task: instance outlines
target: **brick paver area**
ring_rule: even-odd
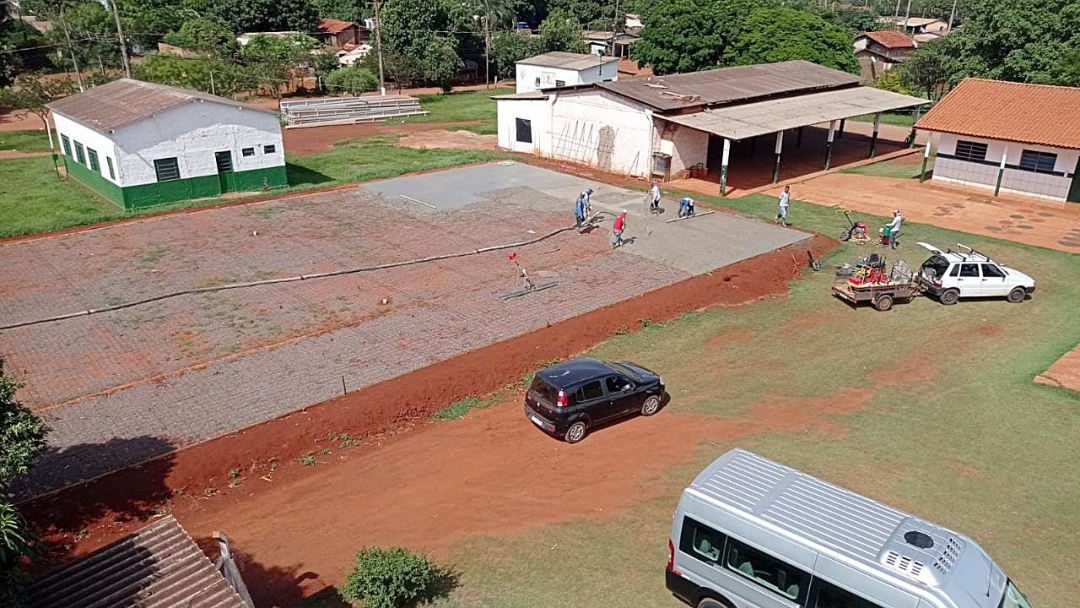
[[[210,438],[340,395],[343,378],[350,392],[430,364],[670,284],[683,278],[799,240],[805,235],[718,213],[692,222],[653,223],[648,243],[611,252],[607,228],[583,237],[571,231],[518,250],[518,258],[538,280],[560,280],[559,287],[505,302],[497,296],[522,287],[504,251],[353,275],[173,298],[128,309],[0,332],[0,352],[10,372],[26,384],[19,397],[42,413],[52,428],[51,448],[24,493],[35,493],[89,478],[189,443]],[[526,240],[568,225],[577,179],[532,167],[490,165],[465,169],[506,184],[507,188],[481,188],[473,203],[442,211],[368,188],[164,217],[113,227],[0,245],[0,318],[13,322],[72,312],[188,288],[378,264]],[[405,178],[397,186],[432,198],[442,180],[458,188],[463,175],[453,171]],[[598,208],[640,205],[641,195],[605,187],[594,198]],[[125,448],[87,458],[89,448],[111,443]],[[643,223],[632,218],[628,236],[643,235]],[[679,247],[687,247],[688,255],[671,255]]]

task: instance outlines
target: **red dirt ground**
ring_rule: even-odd
[[[706,343],[707,347],[714,349],[720,349],[730,343],[739,342],[748,342],[753,339],[756,334],[751,330],[741,328],[731,330],[723,333],[712,338]]]
[[[575,355],[641,319],[660,320],[673,318],[682,312],[718,305],[742,304],[785,292],[792,274],[790,249],[779,250],[602,309],[466,354],[338,398],[189,448],[32,502],[23,510],[56,550],[51,564],[92,550],[141,525],[174,496],[199,496],[207,506],[224,501],[214,496],[228,492],[229,469],[240,469],[248,480],[241,491],[256,495],[279,485],[259,480],[266,474],[280,475],[308,470],[293,463],[296,457],[323,448],[328,433],[346,433],[357,438],[399,433],[427,420],[433,411],[471,395],[486,394],[514,383],[543,361]],[[341,519],[339,510],[322,508],[306,511],[304,521],[317,530],[320,517],[329,526]],[[331,491],[356,496],[377,489],[368,479],[349,478],[355,488],[335,487]],[[819,236],[796,247],[822,255],[835,245],[831,240]],[[71,548],[72,533],[86,530],[91,536]],[[248,521],[247,509],[230,508],[230,517]],[[397,504],[397,513],[412,512],[408,502]],[[481,450],[494,464],[502,457]],[[233,521],[220,527],[235,535]],[[440,450],[437,443],[426,450],[436,455]],[[419,457],[424,450],[413,450],[409,458]],[[443,462],[444,455],[429,456]]]
[[[1037,383],[1067,388],[1080,392],[1080,344],[1078,346],[1058,359],[1050,368],[1034,379]]]
[[[483,121],[440,123],[403,123],[399,121],[389,121],[381,123],[367,123],[352,125],[340,125],[321,127],[283,130],[283,143],[286,150],[295,155],[304,155],[327,151],[337,142],[350,139],[380,135],[406,135],[430,131],[443,131],[482,123]]]
[[[917,353],[895,364],[873,372],[873,382],[879,386],[891,386],[906,385],[913,382],[926,383],[933,381],[939,371]]]

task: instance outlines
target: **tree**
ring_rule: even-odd
[[[472,5],[480,20],[484,45],[485,67],[485,82],[490,82],[490,67],[491,61],[492,31],[512,26],[514,19],[512,7],[512,0],[471,0]]]
[[[229,23],[235,33],[251,32],[294,31],[304,33],[314,33],[319,16],[309,0],[214,0],[207,5],[208,14]]]
[[[450,80],[464,67],[464,63],[457,53],[455,42],[451,37],[440,36],[433,39],[429,45],[422,66],[425,78],[437,84],[445,91],[451,90]]]
[[[121,65],[120,51],[114,18],[110,11],[97,2],[91,1],[75,2],[65,9],[63,17],[68,27],[71,38],[78,41],[72,48],[83,71],[106,66],[113,67]],[[49,33],[54,43],[62,44],[66,42],[64,33],[57,27]]]
[[[155,53],[146,57],[144,61],[133,66],[133,74],[135,78],[146,81],[192,89],[227,97],[230,97],[241,91],[253,89],[259,85],[259,78],[243,66],[216,58],[187,58],[165,53]]]
[[[869,9],[860,9],[849,7],[833,11],[829,11],[829,17],[834,21],[841,25],[845,26],[856,34],[860,34],[870,31],[876,31],[882,27],[878,20],[880,15]]]
[[[723,3],[712,0],[672,0],[654,4],[643,17],[647,25],[642,32],[640,40],[631,48],[631,57],[641,63],[652,65],[655,74],[683,73],[715,68],[723,62],[726,51],[738,34],[740,19],[757,6],[763,4],[763,0],[731,0]]]
[[[614,17],[615,3],[611,0],[552,0],[551,5],[552,11],[560,9],[572,16],[581,24],[585,24],[591,29],[606,31],[611,31]],[[617,25],[620,29],[625,22],[624,18],[625,14],[623,7],[620,7],[619,18]]]
[[[901,80],[905,86],[926,95],[927,99],[933,99],[933,93],[939,89],[945,79],[945,72],[939,55],[931,53],[924,53],[912,55],[895,69],[899,73]]]
[[[560,9],[553,9],[541,24],[539,30],[539,35],[542,48],[541,52],[562,51],[580,53],[586,52],[586,45],[583,35],[581,25],[575,17]]]
[[[185,21],[209,14],[208,9],[203,6],[202,0],[117,0],[122,18],[125,34],[133,41],[133,47],[139,48],[144,52],[153,49],[166,33],[178,30]]]
[[[321,46],[316,39],[303,34],[284,36],[255,35],[241,50],[240,55],[241,62],[248,68],[248,73],[254,75],[258,80],[258,84],[267,87],[275,98],[280,98],[284,84],[291,82],[294,70],[309,63],[311,59],[311,52]]]
[[[1080,87],[1080,40],[1076,46],[1069,48],[1063,52],[1060,60],[1053,71],[1053,82],[1060,85]]]
[[[17,76],[12,87],[0,90],[0,107],[5,107],[13,110],[27,112],[34,114],[42,120],[43,126],[47,126],[47,119],[50,112],[46,104],[72,94],[76,89],[75,84],[72,80],[64,78],[48,78],[38,74],[25,74]],[[2,398],[4,389],[0,385],[0,398]],[[4,472],[0,469],[0,478]]]
[[[498,77],[502,79],[510,79],[516,77],[516,62],[545,52],[540,39],[527,35],[516,33],[505,32],[494,35],[492,57],[495,64]]]
[[[162,41],[168,44],[195,51],[201,52],[213,57],[230,58],[238,55],[239,47],[235,35],[224,21],[215,18],[198,17],[185,21],[178,30],[167,34]]]
[[[465,38],[472,38],[468,31],[473,27],[471,13],[467,10],[468,6],[454,5],[443,0],[394,0],[381,11],[383,43],[393,66],[387,69],[401,82],[420,78],[446,87],[451,79],[464,65],[457,49]]]
[[[333,92],[345,92],[351,95],[359,95],[365,92],[377,90],[379,83],[376,74],[370,70],[362,67],[354,66],[338,69],[328,74],[323,81],[325,87]]]
[[[746,65],[793,60],[806,60],[821,65],[855,74],[859,74],[859,64],[854,55],[851,36],[847,29],[812,13],[790,8],[763,8],[754,9],[740,26],[740,32],[725,53],[725,60],[733,64]]]
[[[24,606],[23,588],[24,578],[21,571],[22,558],[35,554],[35,539],[10,496],[10,484],[13,479],[27,473],[37,461],[45,448],[48,429],[37,415],[16,400],[15,394],[21,385],[4,373],[3,363],[0,359],[0,605],[17,607]]]
[[[367,14],[363,0],[312,0],[313,5],[319,18],[333,18],[351,22],[362,23]]]

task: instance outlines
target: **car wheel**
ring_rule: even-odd
[[[641,410],[641,414],[644,416],[650,416],[654,414],[659,410],[661,401],[659,396],[655,395],[650,395],[643,404]]]
[[[1007,300],[1012,303],[1021,303],[1025,300],[1026,296],[1026,290],[1021,287],[1017,287],[1008,293]]]
[[[584,439],[587,433],[587,424],[583,421],[577,421],[570,426],[564,436],[565,441],[570,444],[574,444],[579,442]]]
[[[959,290],[955,289],[949,289],[940,294],[939,301],[944,305],[953,305],[957,303],[959,299],[960,294]]]
[[[890,310],[893,305],[894,301],[892,296],[888,295],[881,295],[874,303],[875,308],[879,311],[886,311]]]

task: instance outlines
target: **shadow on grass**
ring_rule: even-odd
[[[447,598],[460,585],[460,573],[452,567],[443,568],[439,567],[436,578],[430,586],[422,592],[415,601],[400,605],[404,608],[414,608],[432,603],[438,600]],[[341,595],[337,588],[329,587],[297,603],[293,608],[358,608],[362,603],[353,603]]]
[[[288,183],[291,187],[302,186],[312,186],[326,184],[335,181],[332,177],[306,167],[292,163],[286,163],[286,168]]]

